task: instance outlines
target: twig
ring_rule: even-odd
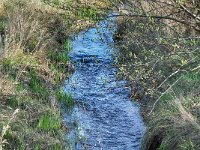
[[[182,78],[182,76],[178,78],[166,91],[162,93],[158,99],[157,99],[153,105],[151,110],[148,114],[147,116],[150,116],[154,110],[156,105],[162,97],[162,96],[168,92],[178,81]]]
[[[181,4],[180,3],[180,7],[188,14],[195,19],[199,20],[200,22],[200,18],[196,15],[194,14]]]
[[[11,117],[8,121],[7,125],[5,126],[3,126],[3,128],[2,132],[0,136],[0,150],[3,150],[3,146],[6,142],[7,141],[3,139],[6,133],[10,128],[10,123],[14,120],[16,116],[19,112],[19,109],[16,109],[13,113]]]
[[[182,20],[168,16],[164,16],[152,15],[138,14],[120,14],[116,15],[112,15],[107,18],[116,17],[134,17],[147,18],[162,19],[166,20],[170,20],[183,24],[187,25],[191,27],[197,31],[199,31],[200,33],[200,28],[199,28],[192,24],[192,22],[189,22],[185,20]]]
[[[178,73],[179,73],[180,69],[177,70],[167,77],[157,88],[158,89],[170,78]]]

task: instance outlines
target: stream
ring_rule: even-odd
[[[76,104],[73,110],[67,111],[66,108],[64,115],[64,120],[67,126],[70,130],[67,136],[67,142],[70,146],[70,149],[77,150],[85,150],[83,149],[92,150],[139,150],[141,141],[145,128],[140,112],[139,105],[131,100],[129,97],[130,93],[130,89],[126,87],[127,81],[121,80],[117,80],[116,73],[117,75],[117,70],[114,65],[114,60],[117,49],[112,38],[116,28],[115,18],[100,21],[96,26],[80,32],[72,38],[72,47],[69,55],[71,63],[74,64],[76,72],[65,82],[64,91],[71,94]]]

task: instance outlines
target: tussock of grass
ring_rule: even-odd
[[[71,95],[67,93],[63,92],[65,91],[60,90],[59,89],[56,93],[57,100],[60,102],[61,102],[66,106],[71,109],[73,108],[75,104],[73,99]]]
[[[168,93],[166,93],[172,97],[163,97],[160,101],[157,107],[154,112],[149,119],[148,123],[149,127],[146,133],[143,146],[143,149],[163,149],[190,150],[188,149],[194,150],[198,149],[200,145],[199,141],[200,131],[200,122],[199,118],[200,116],[199,97],[194,96],[194,92],[189,92],[185,93],[181,92],[180,95],[175,94],[176,89],[178,85],[174,85],[176,86]],[[190,86],[193,86],[192,81]],[[184,82],[179,81],[183,84]],[[190,80],[192,78],[187,78]]]
[[[42,83],[42,82],[38,76],[37,75],[35,71],[34,70],[30,70],[29,73],[30,80],[29,81],[29,87],[32,92],[39,98],[44,100],[48,98],[48,92],[46,88]]]
[[[4,16],[5,15],[5,11],[3,5],[3,0],[0,2],[0,17]]]
[[[46,114],[42,115],[38,122],[37,128],[41,129],[45,131],[53,130],[55,131],[60,129],[62,124],[62,122],[61,118],[58,117],[60,116],[56,116],[52,114],[51,115],[48,111]]]

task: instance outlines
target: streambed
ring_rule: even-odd
[[[145,128],[140,112],[138,104],[131,101],[129,97],[130,91],[126,86],[126,81],[122,80],[118,81],[116,77],[117,70],[114,66],[114,59],[117,52],[112,38],[116,27],[115,18],[113,18],[98,22],[96,26],[80,32],[79,34],[73,37],[72,48],[69,54],[70,60],[74,64],[76,72],[65,82],[64,91],[71,94],[76,103],[75,107],[70,111],[65,111],[64,115],[64,119],[67,125],[70,129],[67,142],[71,145],[71,149],[76,150],[81,150],[85,149],[90,150],[140,150],[140,144]]]

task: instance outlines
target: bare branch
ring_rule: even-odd
[[[167,80],[168,82],[168,79],[180,72],[180,69],[177,70],[167,77],[157,88],[158,90]]]
[[[180,7],[188,14],[193,18],[199,20],[200,22],[200,18],[196,15],[194,14],[181,4],[180,3]]]
[[[114,17],[136,17],[147,18],[162,19],[166,20],[170,20],[183,24],[190,26],[197,31],[199,31],[200,33],[200,28],[198,28],[198,27],[194,25],[194,23],[186,21],[187,20],[182,20],[168,16],[164,16],[152,15],[136,14],[120,14],[118,15],[113,15],[109,16],[109,18]]]
[[[154,110],[155,108],[155,107],[164,94],[165,94],[178,82],[182,77],[182,76],[178,78],[166,91],[165,89],[165,93],[164,91],[160,96],[155,102],[152,107],[151,111],[149,112],[147,116],[150,116]]]

